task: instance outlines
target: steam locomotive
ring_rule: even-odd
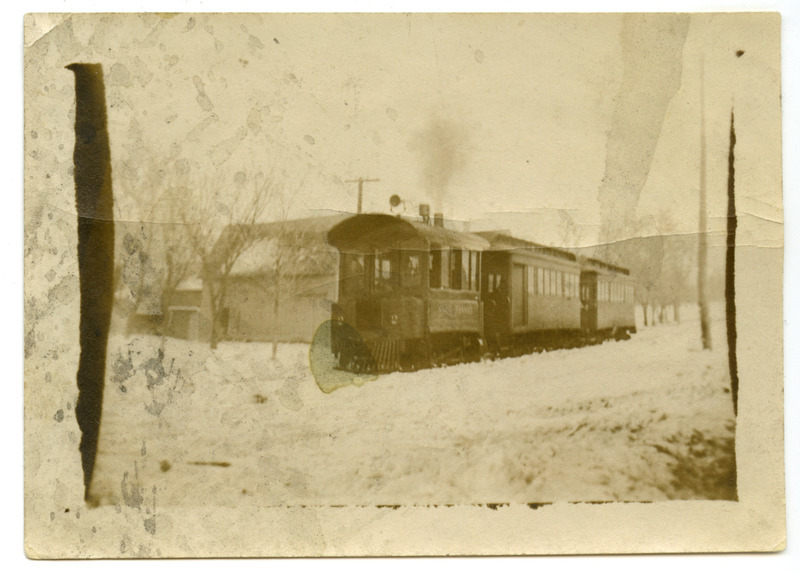
[[[486,353],[496,356],[515,355],[543,349],[581,345],[609,337],[624,338],[635,332],[633,287],[628,270],[593,259],[579,259],[573,253],[516,238],[500,232],[466,233],[445,228],[437,215],[433,224],[382,214],[363,214],[347,218],[329,230],[327,239],[340,253],[337,303],[332,310],[331,347],[340,368],[356,371],[384,372],[424,368],[439,365],[480,360]]]

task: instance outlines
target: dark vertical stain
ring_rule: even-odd
[[[74,63],[67,66],[75,75],[76,108],[75,129],[75,144],[73,160],[78,222],[78,255],[81,301],[80,306],[80,342],[81,350],[77,375],[78,399],[75,412],[82,435],[79,447],[84,477],[84,498],[89,500],[89,492],[95,462],[101,418],[107,341],[112,307],[112,285],[114,254],[113,194],[103,75],[101,64]]]
[[[734,114],[731,110],[730,139],[728,162],[728,191],[726,268],[725,279],[726,317],[728,348],[728,356],[734,414],[738,415],[738,390],[739,384],[736,349],[737,341],[735,293],[735,252],[736,232],[738,223],[735,204],[735,182],[734,149],[736,141],[734,122]]]

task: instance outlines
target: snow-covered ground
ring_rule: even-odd
[[[409,373],[393,373],[323,393],[310,372],[307,345],[281,345],[278,360],[272,362],[270,344],[224,342],[213,352],[207,345],[171,339],[140,338],[112,340],[100,444],[92,491],[98,502],[133,506],[158,506],[205,504],[239,506],[513,503],[568,501],[699,499],[735,499],[734,424],[723,320],[715,320],[714,351],[699,349],[699,325],[687,312],[683,323],[645,328],[628,341]]]

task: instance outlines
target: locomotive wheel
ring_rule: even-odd
[[[406,342],[405,350],[401,355],[399,359],[400,371],[416,371],[422,369],[431,367],[430,353],[427,342],[423,340],[410,340]]]

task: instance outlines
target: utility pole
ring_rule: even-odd
[[[712,346],[711,338],[710,321],[706,289],[707,243],[707,223],[706,156],[706,145],[704,95],[704,62],[701,61],[700,103],[701,121],[700,146],[700,194],[698,240],[698,301],[700,314],[702,348],[709,351]]]
[[[356,181],[358,184],[358,195],[357,212],[359,215],[362,211],[363,185],[364,182],[377,182],[381,180],[379,179],[360,178],[352,180],[346,180],[345,182],[355,183]]]

